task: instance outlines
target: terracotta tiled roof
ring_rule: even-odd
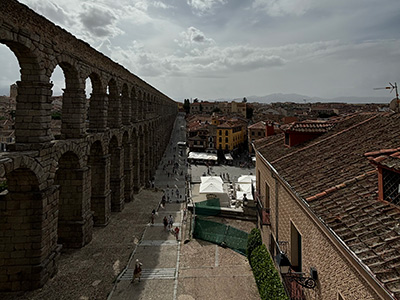
[[[297,122],[293,123],[289,126],[288,130],[292,131],[301,132],[321,132],[323,133],[328,131],[334,127],[335,123],[331,122],[327,122],[309,121],[304,121],[302,122]]]
[[[375,164],[384,166],[384,167],[398,171],[400,171],[400,146],[399,148],[391,149],[385,149],[378,151],[365,153],[365,155],[371,162]]]
[[[266,125],[267,124],[263,121],[260,121],[256,123],[249,126],[248,125],[248,129],[265,129]]]
[[[400,212],[399,208],[387,202],[379,201],[377,196],[378,190],[378,177],[375,166],[369,162],[374,161],[392,168],[399,168],[400,154],[400,114],[375,113],[354,115],[338,121],[333,129],[315,139],[295,147],[288,148],[268,137],[257,143],[257,148],[301,198],[307,200],[314,213],[341,238],[360,260],[364,264],[368,267],[383,284],[400,299]],[[384,150],[376,152],[379,148]]]

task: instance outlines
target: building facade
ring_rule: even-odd
[[[289,259],[291,274],[282,275],[289,294],[293,299],[349,300],[364,299],[400,299],[400,279],[399,275],[400,247],[400,229],[398,223],[400,217],[399,198],[400,134],[396,129],[400,124],[400,114],[364,114],[340,118],[334,121],[334,126],[321,135],[310,140],[305,140],[296,145],[285,145],[285,132],[275,135],[255,143],[256,155],[256,172],[257,180],[256,195],[263,241],[274,258],[281,254]],[[306,279],[311,278],[316,285],[312,288],[305,288],[292,280],[295,275]],[[377,197],[381,192],[380,185],[391,189],[385,196]],[[382,163],[390,171],[380,172],[376,164]]]

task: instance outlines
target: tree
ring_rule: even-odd
[[[190,103],[189,99],[184,99],[183,109],[184,109],[187,114],[190,112]]]
[[[247,108],[246,106],[246,117],[247,119],[251,119],[253,116],[254,109],[253,108],[248,106]]]
[[[245,96],[242,101],[243,103],[247,103],[247,98]]]

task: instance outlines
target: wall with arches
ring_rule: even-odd
[[[18,91],[15,118],[15,142],[8,151],[0,154],[0,177],[7,179],[7,189],[0,194],[0,291],[15,291],[39,288],[56,272],[61,248],[80,248],[91,241],[93,226],[106,226],[111,218],[111,211],[121,211],[140,189],[148,185],[167,145],[177,113],[177,103],[121,66],[64,30],[15,0],[1,0],[0,5],[0,43],[5,45],[13,52],[19,63],[21,77],[17,83]],[[61,117],[61,134],[55,136],[51,127],[51,104],[52,86],[51,77],[57,65],[63,70],[66,85],[63,91]],[[90,80],[92,88],[90,99],[86,98],[86,80]]]

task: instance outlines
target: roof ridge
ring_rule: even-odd
[[[278,158],[271,162],[271,164],[275,163],[283,159],[301,151],[308,149],[323,142],[353,129],[376,118],[379,114],[378,113],[372,116],[372,117],[362,121],[361,122],[351,126],[341,131],[331,135],[312,144],[306,146],[302,148],[287,154],[279,158]],[[358,115],[353,115],[352,118],[357,116]]]
[[[378,171],[374,169],[363,174],[357,176],[351,179],[347,180],[342,183],[335,186],[327,189],[320,193],[318,193],[313,196],[308,197],[305,199],[308,203],[321,198],[338,190],[345,188],[345,187],[350,185],[367,177],[377,172]]]

